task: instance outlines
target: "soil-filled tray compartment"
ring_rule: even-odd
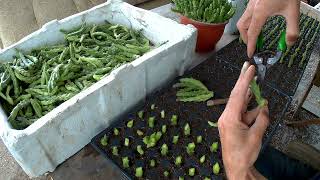
[[[211,107],[207,107],[206,102],[198,103],[184,103],[176,101],[176,90],[171,86],[179,81],[177,79],[167,87],[160,91],[156,92],[148,97],[145,102],[138,105],[130,112],[126,113],[115,122],[108,128],[95,137],[92,141],[92,145],[107,158],[113,162],[129,177],[135,179],[135,169],[139,167],[143,167],[143,179],[165,179],[164,172],[169,172],[168,178],[173,179],[177,179],[181,175],[186,179],[191,179],[187,172],[191,168],[195,168],[195,174],[194,179],[203,179],[206,177],[213,179],[221,179],[225,178],[222,161],[218,129],[209,125],[207,121],[217,122],[225,107],[224,105]],[[215,98],[223,98],[228,97],[238,77],[240,70],[223,61],[213,58],[206,61],[189,72],[183,77],[192,77],[201,81],[211,90],[215,91]],[[269,86],[265,85],[262,88],[264,97],[268,98],[270,109],[270,115],[272,122],[264,139],[265,142],[272,134],[288,105],[290,98]],[[167,129],[166,133],[163,133],[161,139],[157,142],[155,147],[147,148],[143,141],[143,137],[148,136],[155,132],[162,132],[162,125],[166,125]],[[196,147],[194,154],[189,155],[186,150],[186,146],[194,141]],[[220,167],[220,172],[217,176],[212,172],[212,168],[215,163],[219,163]],[[128,157],[130,161],[130,168],[124,168],[122,162],[122,157]],[[190,125],[191,136],[184,136],[184,128],[187,123]],[[218,142],[219,147],[217,152],[211,152],[210,147],[213,142]],[[164,156],[161,153],[161,147],[164,143],[168,146],[168,155]],[[149,117],[155,117],[155,125],[153,129],[148,126],[148,121]],[[171,125],[171,119],[172,115],[177,115],[179,123],[175,126]],[[183,162],[180,166],[175,165],[175,157],[182,156]],[[112,151],[114,146],[118,146],[119,156],[114,156]],[[105,134],[108,140],[108,144],[104,146],[100,143]],[[140,155],[136,149],[139,144],[144,151],[144,155]],[[173,137],[179,135],[179,139],[177,144],[172,143]],[[201,164],[199,160],[202,155],[206,155],[205,163]],[[156,167],[150,167],[150,160],[156,160]],[[127,128],[127,122],[134,120],[133,127]],[[128,138],[130,143],[128,147],[124,146],[125,138]],[[142,120],[139,116],[139,110],[145,111]],[[202,136],[202,143],[196,143],[198,136]],[[165,111],[165,118],[161,118],[161,111]],[[115,127],[119,131],[119,135],[114,134]],[[143,135],[139,136],[137,131],[143,131]],[[255,103],[251,103],[251,109]]]
[[[265,81],[269,83],[276,88],[291,96],[294,95],[304,71],[305,67],[309,60],[312,53],[316,53],[319,49],[319,39],[320,23],[316,20],[312,18],[302,14],[300,18],[300,29],[301,31],[298,40],[293,47],[287,49],[278,63],[271,67],[267,72],[265,79]],[[264,50],[276,50],[281,31],[285,30],[286,25],[285,21],[282,17],[276,16],[271,18],[270,18],[264,27],[263,31],[265,44],[264,45]],[[240,69],[244,61],[248,60],[246,49],[246,45],[242,43],[237,40],[235,40],[227,46],[217,53],[217,59],[223,59],[229,62]]]
[[[320,3],[320,1],[318,0],[307,0],[307,2],[309,5],[314,7]]]

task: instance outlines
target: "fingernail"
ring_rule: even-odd
[[[247,60],[243,65],[242,70],[241,68],[241,73],[245,73],[248,69],[250,66],[250,64]]]

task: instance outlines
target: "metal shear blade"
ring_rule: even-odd
[[[264,80],[266,75],[266,71],[272,66],[277,63],[280,59],[283,53],[284,52],[285,52],[287,48],[286,43],[286,36],[285,31],[282,31],[280,35],[280,38],[278,44],[277,50],[276,52],[266,51],[255,54],[253,58],[254,58],[255,64],[257,65],[258,69],[258,79],[260,82]],[[262,34],[260,34],[257,41],[257,46],[256,50],[258,51],[262,50],[263,45],[264,41]],[[268,58],[265,64],[264,58],[259,55],[267,54],[266,53],[272,54],[273,56]]]
[[[282,55],[282,51],[277,51],[274,57],[272,57],[268,58],[267,63],[267,64],[271,66],[277,63],[280,59]]]
[[[262,57],[254,56],[254,60],[258,68],[257,73],[258,71],[258,81],[260,81],[264,80],[267,68],[263,63],[263,59]]]
[[[265,78],[266,73],[267,69],[268,69],[279,61],[282,55],[282,53],[281,51],[277,51],[274,56],[268,58],[265,64],[264,61],[263,57],[261,57],[258,55],[262,53],[260,53],[253,56],[255,57],[253,57],[256,65],[257,65],[258,69],[258,81],[262,82]]]

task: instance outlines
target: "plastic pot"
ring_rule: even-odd
[[[181,15],[180,20],[181,24],[186,24],[184,25],[190,24],[197,28],[198,32],[196,50],[196,52],[203,53],[208,52],[214,49],[217,43],[221,38],[223,34],[225,27],[228,22],[216,24],[205,23],[193,20]]]

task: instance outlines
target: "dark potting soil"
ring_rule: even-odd
[[[209,107],[206,106],[206,102],[200,103],[184,103],[176,101],[176,90],[171,86],[178,81],[178,79],[167,87],[149,96],[143,105],[139,105],[133,110],[119,119],[107,129],[94,138],[92,142],[97,149],[110,159],[127,174],[130,178],[135,179],[135,168],[142,166],[144,173],[143,179],[176,179],[180,176],[184,176],[185,179],[201,179],[208,176],[212,179],[224,179],[225,175],[223,167],[218,130],[216,127],[210,127],[207,121],[217,122],[225,107],[224,105]],[[183,77],[192,77],[201,81],[211,90],[215,91],[215,98],[227,98],[234,86],[241,69],[232,66],[223,60],[212,57],[189,72]],[[265,84],[262,87],[263,95],[269,100],[270,114],[272,121],[264,139],[265,142],[268,139],[279,122],[288,104],[290,99],[276,90]],[[167,125],[167,130],[154,148],[147,148],[143,141],[143,137],[161,130],[162,125]],[[194,155],[188,155],[186,151],[186,147],[190,142],[196,142],[196,147]],[[160,149],[163,143],[168,144],[169,152],[167,156],[161,156]],[[212,167],[217,161],[222,169],[218,175],[214,175],[212,171]],[[191,130],[191,135],[186,137],[183,133],[183,128],[186,123],[189,123]],[[122,163],[122,157],[128,156],[130,160],[130,168],[123,168]],[[210,147],[213,142],[219,142],[218,152],[214,153],[210,152]],[[156,119],[154,128],[148,128],[148,118],[154,116]],[[170,123],[172,115],[178,115],[178,125],[173,127]],[[180,166],[176,166],[174,163],[176,156],[182,156],[184,163]],[[101,146],[100,139],[106,134],[108,137],[109,141],[107,146]],[[119,156],[112,155],[112,146],[119,146]],[[188,169],[192,167],[196,169],[196,175],[192,178],[188,174]],[[141,145],[146,154],[141,156],[136,150],[137,145]],[[178,144],[174,145],[171,138],[179,134],[179,139]],[[131,128],[126,127],[127,121],[134,119],[134,126]],[[138,110],[144,110],[144,118],[140,119],[137,115]],[[130,139],[130,147],[123,146],[125,137]],[[206,163],[200,164],[199,159],[202,155],[206,155]],[[152,158],[156,161],[156,167],[150,167],[149,163]],[[200,135],[203,139],[202,143],[197,144],[195,138]],[[120,133],[117,137],[113,133],[113,128],[119,129]],[[144,131],[144,135],[140,136],[135,132],[138,130]],[[165,119],[161,118],[160,113],[163,109],[165,112]],[[164,171],[168,171],[170,176],[165,178],[163,174]],[[255,107],[254,99],[250,105],[250,108]],[[152,104],[156,104],[154,111],[150,108]]]
[[[316,6],[319,2],[320,4],[320,0],[309,0],[307,1],[309,5],[314,6]]]

